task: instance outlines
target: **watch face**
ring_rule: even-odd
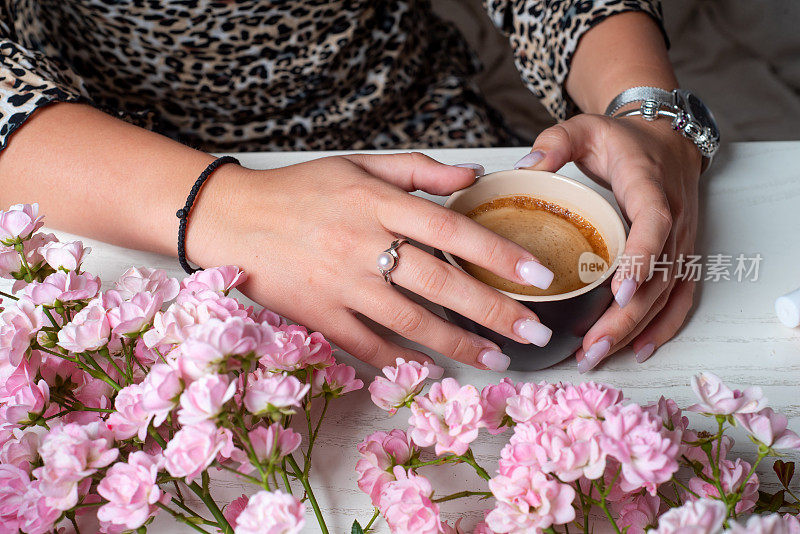
[[[708,107],[698,98],[694,94],[687,92],[684,99],[688,106],[688,110],[695,120],[705,127],[708,127],[715,139],[719,139],[719,134],[716,123],[712,113]]]

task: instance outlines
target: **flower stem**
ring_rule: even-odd
[[[368,532],[379,515],[379,511],[376,507],[372,516],[366,525],[363,529],[363,532],[366,533]]]
[[[468,449],[464,455],[459,456],[459,458],[468,464],[472,466],[480,477],[487,481],[491,479],[490,475],[486,471],[486,470],[479,465],[475,459],[472,450]]]
[[[193,522],[178,512],[172,509],[160,502],[157,502],[156,505],[165,510],[171,514],[177,520],[191,527],[201,533],[210,534],[209,532]]]
[[[285,457],[294,472],[295,476],[300,480],[311,504],[313,510],[319,524],[322,534],[329,534],[325,521],[307,478],[303,473],[293,456],[290,454]]]
[[[12,299],[13,300],[19,300],[19,298],[6,292],[0,291],[0,296]]]
[[[491,497],[492,493],[488,491],[473,491],[465,490],[460,492],[455,493],[439,498],[433,499],[433,502],[440,503],[471,496]]]
[[[617,534],[621,534],[621,532],[607,505],[607,496],[613,484],[613,483],[608,486],[608,488],[601,488],[597,480],[592,481],[592,483],[597,489],[601,497],[599,501],[597,501],[598,506],[602,509],[607,518]],[[620,475],[618,471],[617,476]]]

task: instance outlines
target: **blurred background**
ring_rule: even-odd
[[[662,0],[666,27],[671,43],[670,55],[682,87],[694,90],[714,112],[725,142],[800,139],[800,0]],[[489,103],[502,112],[509,124],[517,131],[533,140],[538,132],[554,123],[534,95],[525,88],[515,68],[507,39],[494,27],[485,12],[481,0],[432,0],[435,11],[444,19],[453,22],[462,32],[482,61],[484,68],[477,81]]]

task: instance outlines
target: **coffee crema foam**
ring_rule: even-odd
[[[579,266],[581,255],[587,252],[593,253],[600,257],[608,264],[609,258],[607,246],[602,236],[593,225],[577,214],[557,204],[526,195],[519,195],[494,199],[475,208],[465,215],[500,235],[523,246],[555,274],[552,285],[546,290],[509,281],[481,267],[458,258],[456,260],[468,274],[487,284],[510,293],[538,296],[563,294],[586,286],[579,276]]]

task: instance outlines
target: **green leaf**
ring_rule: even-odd
[[[779,480],[784,487],[788,488],[793,477],[795,469],[795,465],[794,462],[785,462],[780,460],[776,460],[773,465],[773,469],[777,475]]]
[[[784,502],[784,495],[785,491],[781,490],[775,494],[774,494],[769,504],[768,511],[772,512],[776,512],[783,506]]]
[[[351,534],[364,534],[363,528],[361,526],[357,520],[355,520],[352,525]]]

